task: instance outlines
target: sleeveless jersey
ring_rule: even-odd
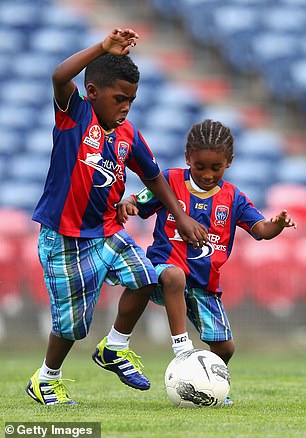
[[[116,221],[116,205],[121,199],[125,189],[126,173],[126,165],[142,179],[153,179],[160,173],[159,168],[151,151],[140,133],[132,123],[126,120],[123,125],[110,132],[105,132],[100,126],[90,102],[80,94],[76,88],[70,99],[68,109],[64,111],[60,110],[54,101],[55,117],[55,126],[53,130],[53,146],[50,165],[42,197],[39,201],[33,215],[34,220],[66,236],[90,238],[105,237],[112,235],[124,227]]]
[[[212,292],[221,292],[219,281],[219,269],[227,261],[232,249],[236,226],[241,227],[251,234],[252,227],[258,222],[266,218],[257,210],[249,199],[235,186],[223,180],[214,188],[207,192],[198,192],[191,186],[189,169],[170,169],[163,172],[166,178],[185,212],[207,228],[209,235],[209,243],[198,249],[194,249],[192,245],[183,241],[177,231],[175,221],[172,215],[148,189],[144,189],[136,195],[132,195],[136,201],[140,217],[145,218],[157,213],[156,221],[153,235],[154,239],[153,244],[147,249],[147,255],[155,266],[160,263],[173,264],[183,269],[186,275],[188,287],[197,287]]]

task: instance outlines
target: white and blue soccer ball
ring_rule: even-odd
[[[165,373],[165,388],[169,399],[176,407],[185,408],[214,407],[223,404],[230,391],[230,377],[228,369],[223,360],[218,355],[206,350],[194,349],[183,353],[174,358],[169,364]]]

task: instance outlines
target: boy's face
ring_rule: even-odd
[[[191,149],[191,151],[186,153],[186,162],[190,169],[192,177],[196,184],[202,189],[208,191],[214,188],[220,181],[223,177],[225,169],[231,166],[232,158],[229,161],[224,152],[218,152],[210,150]]]
[[[136,96],[138,85],[138,83],[132,84],[123,80],[116,80],[112,87],[99,88],[92,83],[88,83],[86,87],[88,98],[92,105],[99,121],[100,125],[106,130],[115,129],[123,124],[127,115]]]

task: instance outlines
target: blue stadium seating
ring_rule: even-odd
[[[41,193],[51,152],[53,119],[51,73],[57,63],[70,54],[98,40],[102,36],[91,33],[86,22],[74,13],[67,14],[64,8],[50,0],[41,0],[39,9],[35,0],[3,0],[0,5],[0,96],[2,104],[0,108],[0,182],[1,186],[0,206],[19,207],[31,212]],[[185,167],[184,149],[187,133],[192,124],[207,118],[221,121],[230,127],[235,137],[235,162],[226,174],[261,208],[265,206],[265,190],[274,183],[282,180],[306,183],[302,169],[305,162],[286,158],[283,137],[271,131],[246,129],[241,111],[225,106],[204,104],[188,86],[181,87],[170,81],[158,62],[153,58],[140,57],[135,59],[141,73],[138,95],[129,116],[141,131],[156,155],[161,168]],[[266,0],[173,0],[169,1],[151,0],[158,12],[168,19],[180,19],[188,32],[202,44],[218,44],[227,60],[241,70],[258,69],[276,95],[278,89],[284,89],[282,99],[291,90],[294,95],[305,94],[305,62],[298,58],[306,51],[303,36],[303,17],[297,17],[296,11],[305,11],[304,2],[299,0],[269,0],[269,11],[281,4],[292,9],[288,22],[277,28],[277,20],[259,17],[258,6],[267,7]],[[130,172],[128,178],[127,193],[136,191],[143,186],[138,177]],[[83,73],[76,78],[77,84],[84,93]],[[278,69],[273,68],[272,56],[277,62]],[[288,58],[292,61],[289,68],[284,68]],[[293,16],[296,20],[297,28],[292,28]]]

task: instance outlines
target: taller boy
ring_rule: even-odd
[[[52,76],[54,91],[55,127],[53,133],[53,147],[50,166],[43,194],[34,212],[33,219],[42,225],[39,240],[39,255],[51,304],[52,327],[45,359],[41,367],[33,375],[27,387],[27,393],[35,400],[43,404],[74,403],[68,396],[62,381],[62,364],[75,340],[84,338],[88,333],[95,306],[104,280],[112,285],[121,284],[126,287],[119,301],[118,314],[109,334],[97,346],[92,359],[100,366],[116,373],[125,384],[141,390],[149,389],[150,383],[142,372],[139,358],[129,348],[129,338],[134,327],[146,306],[157,279],[153,266],[116,218],[116,206],[125,191],[126,165],[139,176],[145,184],[167,207],[175,217],[178,229],[183,239],[195,245],[202,245],[207,239],[206,229],[184,213],[172,191],[161,173],[153,155],[139,131],[126,118],[136,94],[139,78],[138,68],[127,55],[130,47],[135,45],[138,34],[130,29],[115,29],[102,42],[75,54],[57,66]],[[80,94],[72,79],[85,68],[86,99]]]

